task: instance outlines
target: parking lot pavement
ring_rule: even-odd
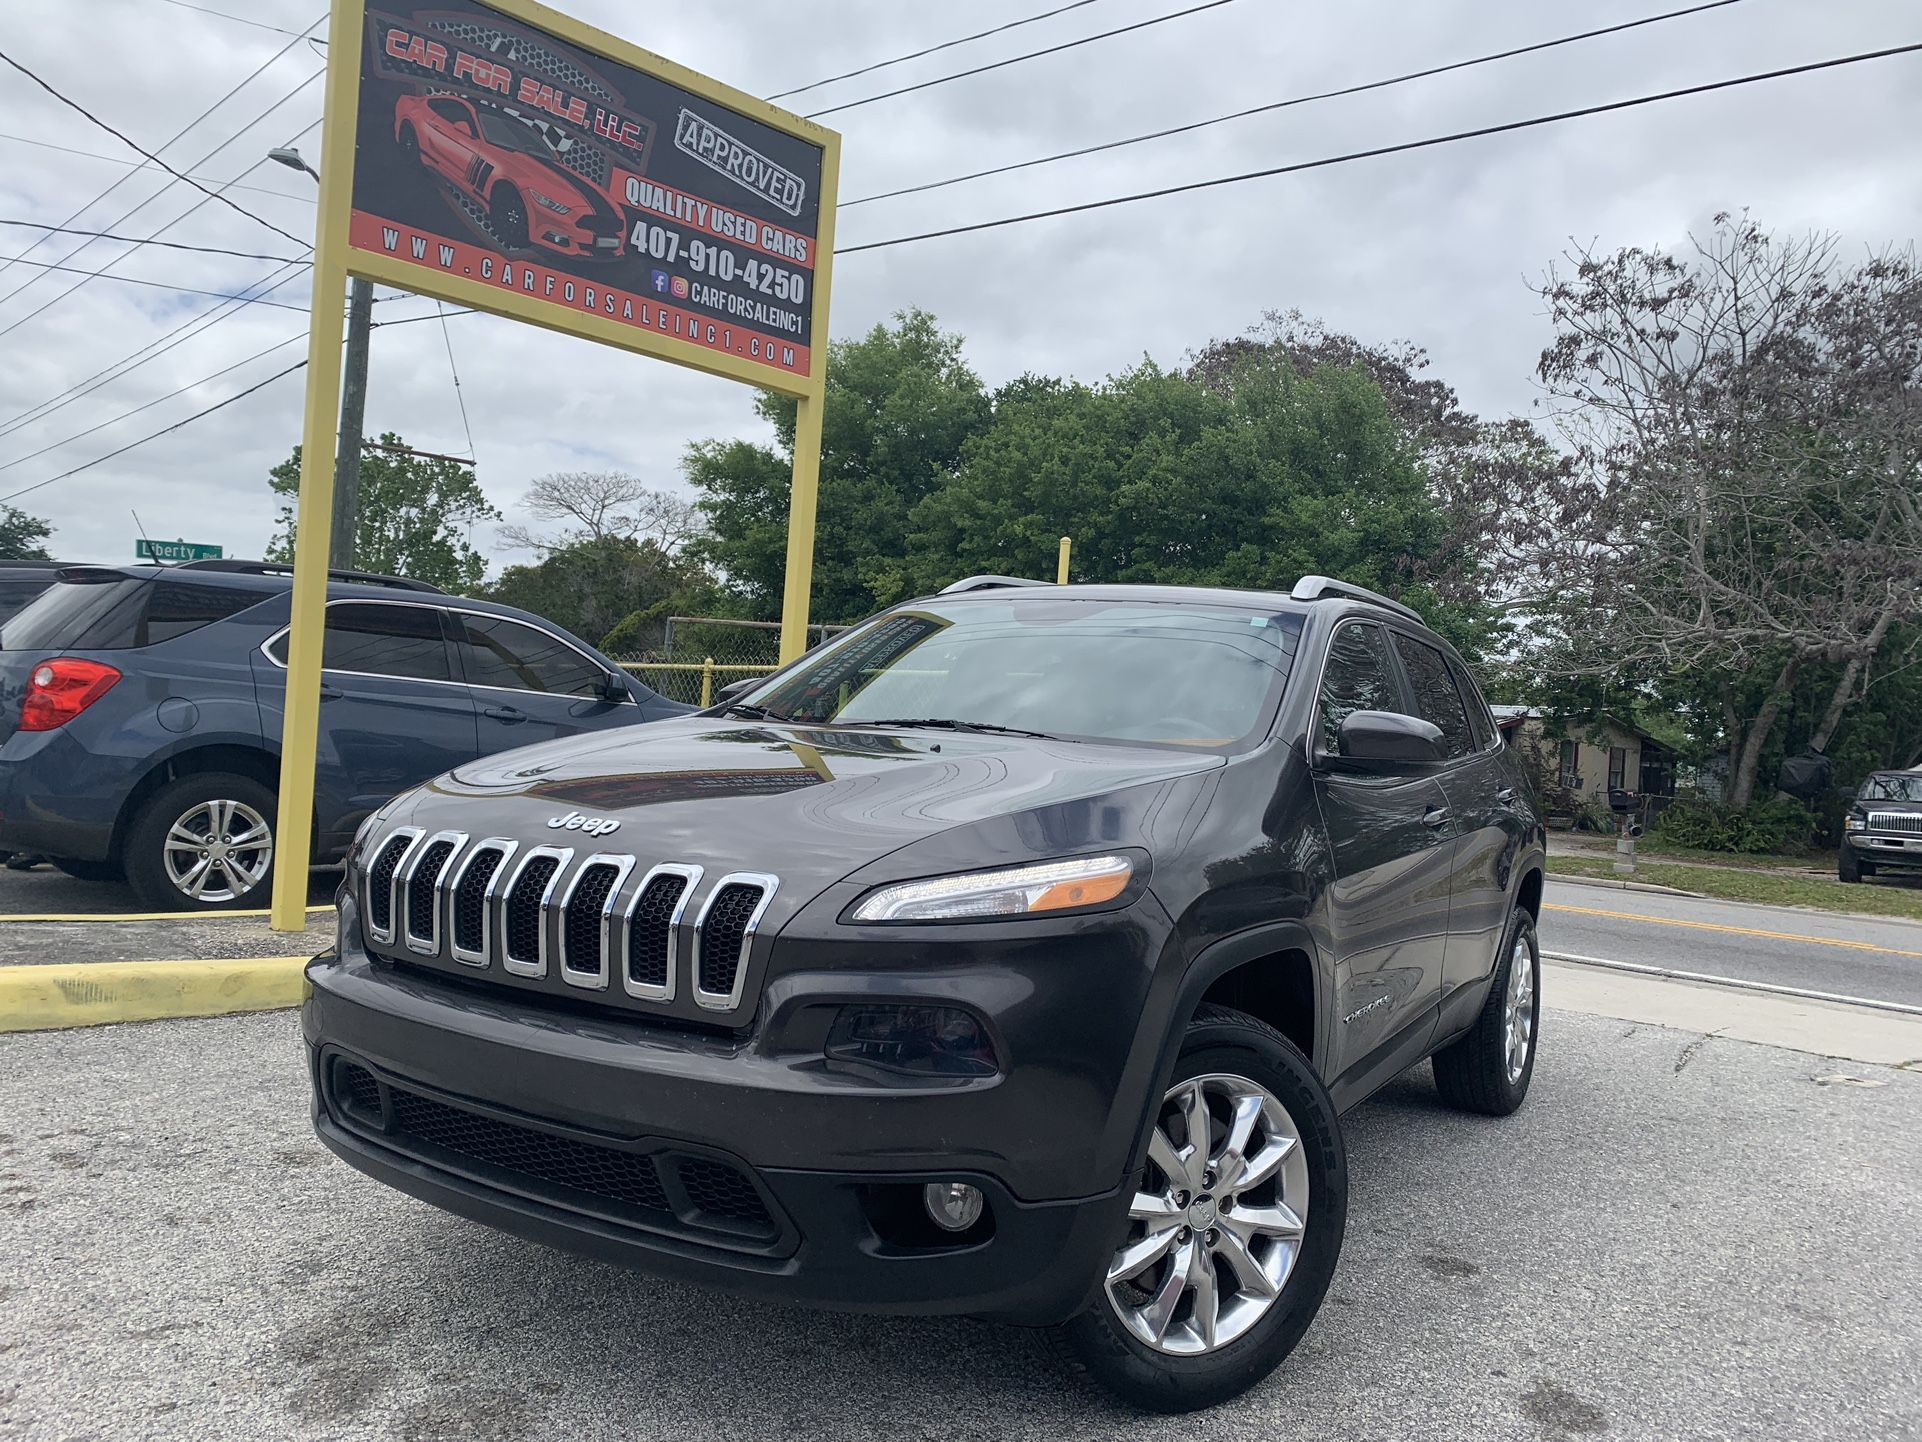
[[[1165,1437],[1172,1424],[1127,1413],[1053,1370],[1033,1335],[988,1324],[816,1314],[673,1285],[513,1240],[388,1191],[337,1162],[310,1137],[295,1017],[277,1014],[0,1037],[0,1438],[281,1438],[485,1442],[610,1439]],[[1922,1438],[1922,1073],[1834,1064],[1808,1054],[1553,1011],[1532,1096],[1518,1116],[1499,1123],[1443,1111],[1423,1068],[1348,1118],[1352,1193],[1348,1242],[1323,1313],[1290,1363],[1261,1389],[1189,1426],[1211,1439],[1313,1439]]]
[[[0,917],[22,914],[92,914],[145,912],[145,908],[124,883],[83,881],[69,876],[44,863],[28,871],[13,871],[0,868]],[[340,871],[336,868],[313,870],[309,899],[310,905],[329,905],[340,882]],[[264,895],[259,904],[263,908],[269,903]]]

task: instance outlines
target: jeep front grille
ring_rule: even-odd
[[[1914,834],[1922,834],[1922,813],[1882,812],[1870,811],[1868,815],[1868,829],[1874,831]]]
[[[389,835],[372,853],[363,902],[368,943],[400,959],[447,961],[553,992],[597,991],[613,1002],[697,1020],[741,1008],[756,951],[756,933],[779,883],[776,877],[757,873],[728,873],[705,887],[703,867],[673,862],[643,869],[632,855],[539,846],[524,849],[514,840],[493,836],[471,841],[466,834],[408,827]]]

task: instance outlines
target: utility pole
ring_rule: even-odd
[[[329,568],[351,570],[354,566],[360,471],[371,324],[372,283],[363,278],[353,277],[350,287],[340,421],[337,443]],[[294,147],[271,149],[268,157],[278,163],[304,172],[318,182],[319,176]]]
[[[332,529],[329,568],[345,570],[354,568],[362,435],[367,383],[372,294],[372,283],[356,275],[350,285],[345,362],[332,511]]]

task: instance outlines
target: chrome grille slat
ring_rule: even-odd
[[[525,846],[515,839],[406,826],[387,834],[373,850],[362,888],[363,918],[370,944],[483,971],[497,966],[514,979],[609,993],[619,974],[619,997],[667,1011],[686,989],[701,1012],[732,1012],[741,1006],[757,949],[757,933],[780,882],[774,875],[748,872],[725,873],[706,886],[707,870],[699,864],[666,862],[644,870],[632,854],[599,851],[578,856],[576,848],[547,845]]]
[[[412,851],[403,868],[397,871],[393,884],[396,894],[406,902],[395,923],[408,950],[425,955],[436,955],[440,949],[443,888],[448,869],[469,839],[464,832],[442,831],[429,836]]]
[[[563,982],[588,989],[605,990],[608,986],[613,949],[611,942],[620,891],[635,864],[633,856],[597,852],[585,858],[570,880],[560,902],[560,974]],[[582,965],[580,951],[591,951],[591,965]],[[580,895],[584,886],[588,888],[586,896]]]
[[[1892,812],[1879,812],[1871,810],[1868,814],[1868,830],[1922,835],[1922,813]]]
[[[739,1005],[747,977],[755,934],[779,883],[773,875],[741,872],[722,876],[709,894],[696,924],[692,963],[694,994],[697,1004],[706,1010],[731,1011]]]
[[[635,999],[667,1003],[675,997],[681,937],[688,907],[705,871],[700,865],[666,863],[653,868],[645,875],[624,915],[618,951],[624,992]],[[664,914],[657,917],[648,908],[659,908]],[[637,974],[642,966],[649,968],[644,974]],[[668,887],[679,887],[669,894]]]
[[[552,909],[555,889],[573,856],[573,848],[542,846],[525,851],[509,882],[501,888],[494,915],[502,965],[509,974],[531,978],[546,977],[549,968],[548,921]],[[523,942],[530,925],[533,933],[532,956]]]
[[[399,922],[397,900],[398,879],[424,834],[419,827],[401,827],[390,833],[375,852],[367,870],[363,903],[369,935],[377,942],[389,945],[394,943]]]

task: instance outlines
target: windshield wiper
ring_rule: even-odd
[[[778,722],[787,722],[794,719],[788,716],[757,705],[736,702],[728,705],[723,714],[757,720],[768,720]]]
[[[853,726],[861,726],[946,729],[965,733],[990,733],[1020,736],[1057,741],[1066,739],[1050,733],[990,723],[949,718],[885,718],[842,723]]]

